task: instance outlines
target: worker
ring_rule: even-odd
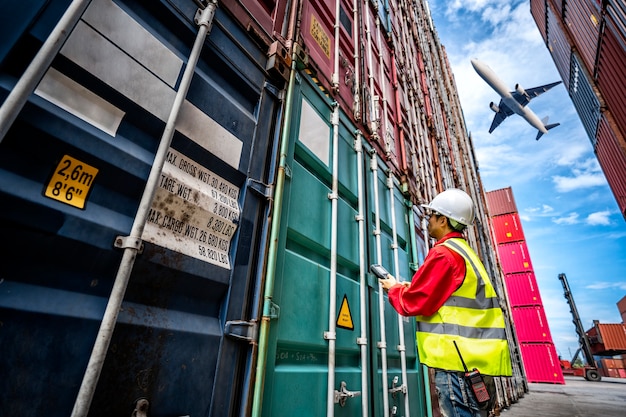
[[[463,236],[463,231],[474,221],[474,206],[470,196],[463,191],[453,188],[440,193],[428,204],[423,205],[428,215],[428,234],[437,241],[410,282],[399,282],[390,274],[380,280],[382,288],[388,292],[389,302],[401,316],[416,316],[417,326],[416,336],[420,362],[434,370],[434,383],[439,401],[440,412],[445,417],[486,417],[494,405],[495,393],[494,376],[512,376],[512,371],[503,315],[495,290],[482,263]],[[491,399],[483,404],[479,401],[467,377],[466,366],[471,372],[475,367],[482,376]]]

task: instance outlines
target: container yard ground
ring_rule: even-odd
[[[509,408],[501,412],[501,417],[527,417],[531,416],[542,417],[593,417],[597,416],[610,417],[622,417],[626,415],[626,379],[603,377],[601,382],[589,382],[581,377],[565,376],[565,385],[556,384],[534,383],[529,384],[529,391],[516,403]]]

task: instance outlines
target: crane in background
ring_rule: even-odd
[[[571,361],[564,360],[560,360],[563,373],[567,375],[583,376],[586,380],[596,382],[601,380],[601,376],[596,365],[595,360],[593,356],[588,338],[584,329],[579,315],[565,274],[561,273],[558,277],[562,284],[565,298],[570,307],[574,323],[579,339],[579,348],[575,353]],[[573,368],[572,364],[576,362],[578,355],[582,352],[587,364],[581,368]]]

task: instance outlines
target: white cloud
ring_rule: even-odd
[[[579,217],[578,213],[574,213],[576,212],[570,214],[570,215],[566,217],[554,218],[552,221],[557,224],[562,224],[571,225],[579,223],[578,218]]]
[[[606,178],[600,173],[579,173],[572,177],[558,176],[553,176],[552,178],[558,192],[567,192],[580,189],[606,185]]]
[[[589,285],[585,286],[585,288],[595,290],[613,289],[626,290],[626,281],[619,281],[617,282],[599,282]]]
[[[596,212],[589,214],[586,219],[586,223],[590,225],[611,225],[610,216],[611,212],[608,210],[603,210],[605,211]]]

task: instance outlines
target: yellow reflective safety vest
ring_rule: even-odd
[[[417,326],[416,338],[421,362],[430,367],[453,371],[465,371],[453,341],[455,341],[468,369],[476,368],[483,374],[495,376],[512,376],[511,362],[503,314],[494,288],[481,261],[463,238],[451,238],[441,244],[463,256],[466,266],[466,275],[462,284],[433,316],[416,316]]]

